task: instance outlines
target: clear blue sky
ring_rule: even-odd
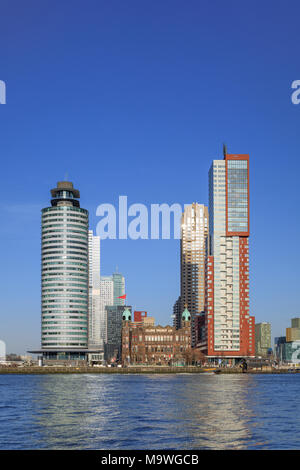
[[[96,207],[103,202],[116,204],[119,195],[128,195],[128,203],[208,203],[207,173],[212,159],[222,157],[222,143],[226,142],[230,153],[249,153],[251,161],[251,241],[250,246],[251,312],[258,321],[272,321],[273,335],[282,335],[293,316],[300,316],[299,279],[300,264],[299,235],[300,106],[291,104],[291,82],[300,78],[298,50],[300,4],[295,1],[266,1],[128,0],[92,1],[2,0],[0,20],[0,79],[7,83],[7,105],[0,105],[1,177],[1,202],[0,338],[6,341],[9,352],[21,352],[40,345],[40,209],[49,205],[50,189],[67,174],[81,192],[81,204],[90,211],[91,228],[96,228]],[[162,324],[169,323],[173,304],[179,293],[179,241],[111,241],[102,242],[102,274],[110,274],[116,265],[126,277],[128,300],[136,309],[146,309]]]

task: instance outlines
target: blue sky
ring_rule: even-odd
[[[213,158],[222,158],[222,143],[227,143],[229,153],[250,153],[251,191],[250,287],[251,313],[260,321],[271,321],[274,336],[284,334],[292,316],[300,316],[299,281],[300,268],[299,233],[300,107],[291,103],[291,82],[300,78],[298,51],[300,2],[239,1],[119,0],[28,1],[2,0],[1,5],[0,28],[0,78],[7,84],[7,104],[0,107],[1,171],[1,202],[0,338],[6,341],[8,352],[22,352],[40,345],[40,209],[49,205],[50,189],[67,174],[81,192],[81,205],[90,211],[91,229],[97,226],[96,207],[103,202],[117,205],[119,195],[127,195],[129,203],[208,203],[207,173]],[[179,240],[108,240],[102,242],[102,274],[109,274],[117,267],[126,277],[128,300],[135,308],[148,310],[162,324],[169,323],[173,304],[179,293]]]

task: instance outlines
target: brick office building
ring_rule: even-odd
[[[141,326],[146,325],[154,325],[155,321],[154,317],[149,317],[146,311],[134,311],[134,323],[141,325]]]
[[[122,364],[125,365],[143,364],[148,365],[170,365],[183,364],[187,363],[191,353],[191,327],[190,323],[191,317],[189,312],[186,308],[182,315],[182,328],[177,330],[173,327],[168,325],[164,327],[159,325],[152,325],[137,323],[131,321],[131,313],[125,310],[123,316],[122,339]]]

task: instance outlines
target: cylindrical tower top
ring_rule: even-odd
[[[52,198],[51,203],[52,206],[63,205],[70,205],[80,207],[80,204],[78,200],[80,198],[80,194],[79,190],[73,188],[73,182],[63,181],[59,181],[56,188],[51,189],[51,194]]]

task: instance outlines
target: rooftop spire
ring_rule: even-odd
[[[131,321],[131,313],[129,309],[128,308],[127,306],[123,313],[122,319],[124,320],[122,321]]]
[[[187,308],[187,304],[185,304],[185,309],[182,314],[182,320],[185,321],[190,321],[191,317],[190,313]]]

